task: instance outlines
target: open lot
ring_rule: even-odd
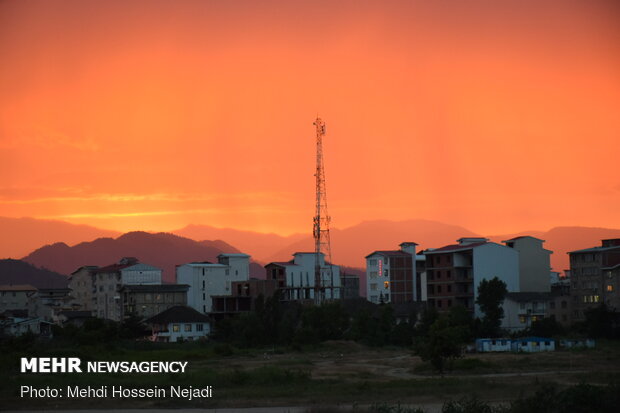
[[[283,351],[279,349],[247,350],[234,350],[194,344],[160,347],[153,349],[102,348],[58,349],[38,350],[37,356],[76,356],[93,360],[189,360],[189,371],[184,374],[22,374],[18,372],[19,352],[2,355],[3,368],[1,373],[0,404],[3,408],[19,409],[54,408],[58,409],[81,408],[158,408],[191,407],[214,408],[270,406],[363,405],[382,402],[431,405],[473,394],[487,401],[508,401],[533,392],[545,382],[555,383],[562,387],[580,383],[603,384],[620,379],[620,342],[599,342],[596,349],[530,354],[497,353],[493,354],[468,354],[454,362],[453,369],[443,377],[436,375],[428,364],[423,362],[409,350],[401,348],[371,348],[352,342],[328,342],[317,348],[300,351]],[[165,398],[153,399],[52,399],[20,398],[18,392],[21,385],[65,387],[69,385],[91,386],[162,387],[173,385],[200,387],[213,386],[213,398],[191,400]]]

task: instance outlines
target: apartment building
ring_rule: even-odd
[[[232,282],[245,281],[249,280],[249,254],[221,254],[217,256],[218,263],[204,262],[197,262],[189,263],[177,266],[176,271],[176,283],[189,285],[187,293],[187,305],[204,314],[210,313],[213,309],[213,303],[212,296],[228,296],[232,295]]]
[[[397,304],[418,301],[422,300],[421,292],[423,281],[416,270],[416,242],[402,242],[399,250],[384,250],[376,251],[366,256],[366,274],[367,282],[366,290],[368,301],[375,303],[393,303]]]
[[[425,249],[428,303],[429,307],[434,307],[441,311],[448,310],[453,306],[460,305],[474,312],[476,318],[483,315],[475,304],[477,296],[477,288],[483,279],[489,280],[496,277],[505,282],[508,292],[519,292],[519,252],[513,248],[492,242],[485,238],[461,238],[454,244],[435,249]]]
[[[271,262],[265,266],[266,272],[266,279],[272,280],[276,280],[278,288],[282,291],[282,298],[285,300],[314,301],[315,297],[316,273],[315,269],[316,265],[316,254],[313,252],[296,252],[293,256],[293,260],[286,262]],[[342,299],[342,287],[339,266],[326,262],[324,253],[319,253],[319,270],[320,284],[319,289],[323,299],[327,300]]]
[[[515,249],[519,254],[519,290],[522,292],[550,292],[550,273],[551,269],[550,258],[552,251],[545,249],[542,244],[546,241],[530,236],[520,236],[508,240],[502,241],[506,246]]]
[[[136,258],[130,257],[125,257],[119,261],[119,263],[106,266],[94,270],[94,281],[95,291],[93,292],[97,317],[118,321],[122,321],[122,302],[119,290],[124,285],[157,285],[161,284],[162,278],[162,270],[156,267],[141,263]]]
[[[95,279],[96,270],[100,267],[96,266],[82,266],[70,274],[68,286],[71,290],[71,294],[75,304],[79,307],[81,311],[88,311],[95,312],[96,308],[95,295],[96,292]]]
[[[600,246],[568,252],[570,259],[570,267],[571,303],[573,308],[572,321],[584,321],[584,311],[604,303],[612,309],[620,310],[620,238],[603,240]]]

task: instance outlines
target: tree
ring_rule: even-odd
[[[480,308],[484,315],[481,321],[480,334],[491,337],[499,335],[500,331],[501,321],[504,315],[502,304],[507,293],[506,283],[495,277],[490,280],[483,279],[478,286],[476,303]]]
[[[443,375],[447,366],[451,366],[454,359],[462,356],[463,352],[463,347],[471,331],[464,325],[454,324],[455,320],[450,314],[443,314],[433,322],[428,331],[427,337],[418,337],[415,344],[415,352],[425,361],[429,361],[438,372]]]

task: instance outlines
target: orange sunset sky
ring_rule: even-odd
[[[284,234],[312,231],[315,148],[313,121],[317,113],[328,123],[324,144],[329,206],[333,226],[343,228],[369,219],[432,219],[488,234],[572,225],[620,227],[620,7],[617,1],[444,1],[60,1],[0,0],[0,216],[54,219],[118,230],[173,230],[192,223]]]

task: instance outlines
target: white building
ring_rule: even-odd
[[[542,247],[545,241],[531,236],[521,236],[503,241],[506,246],[514,249],[519,252],[519,291],[524,292],[550,292],[550,270],[551,272],[550,256],[553,252]]]
[[[176,282],[179,284],[185,284],[190,285],[187,294],[187,305],[205,314],[212,311],[212,300],[211,296],[222,296],[231,295],[231,283],[235,281],[249,281],[249,262],[250,256],[246,254],[220,254],[217,258],[219,263],[201,262],[197,262],[185,264],[176,267]]]
[[[506,296],[502,305],[504,312],[504,316],[501,327],[512,332],[518,331],[531,327],[533,323],[549,316],[549,303],[553,300],[550,292],[509,292]]]
[[[367,299],[374,303],[404,303],[418,301],[422,301],[422,285],[427,283],[417,274],[416,267],[417,260],[416,253],[416,242],[402,242],[399,250],[382,250],[373,252],[366,257]]]
[[[283,291],[283,299],[288,300],[315,300],[316,272],[315,273],[316,260],[316,254],[313,252],[298,252],[293,254],[294,260],[287,262],[274,262],[270,263],[265,266],[267,279],[277,280],[279,289]],[[319,256],[320,278],[320,286],[324,295],[322,298],[326,300],[341,299],[342,296],[340,270],[339,266],[330,263],[326,263],[324,254],[320,252]]]
[[[181,340],[188,341],[193,341],[203,339],[209,335],[211,330],[211,326],[209,317],[187,306],[174,306],[146,320],[145,324],[151,327],[152,334],[151,338],[153,341],[170,342],[176,342]]]
[[[475,317],[481,317],[482,313],[475,303],[477,296],[477,290],[482,280],[490,280],[496,277],[506,283],[507,292],[518,292],[520,287],[519,282],[519,253],[515,249],[489,241],[484,238],[462,238],[457,240],[458,244],[449,245],[441,248],[425,250],[427,283],[428,305],[436,308],[441,311],[448,310],[453,306],[460,305],[474,312]]]

